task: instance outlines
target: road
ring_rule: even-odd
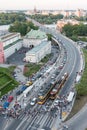
[[[87,103],[77,114],[68,121],[65,123],[68,124],[69,129],[72,130],[85,130],[86,127],[87,129]]]
[[[18,119],[11,119],[11,121],[9,121],[6,119],[8,121],[7,126],[6,124],[3,128],[3,130],[21,130],[19,129],[24,130],[40,130],[42,129],[47,130],[51,130],[53,126],[55,121],[59,121],[59,118],[56,117],[56,112],[58,116],[59,115],[59,111],[58,108],[54,107],[55,108],[51,111],[47,111],[43,110],[46,106],[44,105],[40,105],[36,104],[36,105],[32,107],[29,104],[26,108],[26,109],[28,113],[24,114],[26,113],[22,112]],[[52,33],[51,30],[50,29],[50,34],[51,32],[55,37],[56,34],[56,36],[60,41],[61,39],[61,44],[63,45],[66,50],[67,54],[67,60],[65,65],[60,74],[61,77],[65,72],[68,72],[69,73],[69,77],[67,81],[62,89],[60,93],[60,95],[65,95],[69,92],[72,87],[76,76],[76,72],[79,71],[80,63],[80,56],[78,50],[71,41],[64,37],[60,34],[57,32],[52,30]],[[52,101],[49,100],[49,105],[47,109],[49,109],[52,104]],[[44,31],[46,31],[45,29],[44,27]],[[49,31],[48,28],[47,31]]]
[[[42,106],[41,106],[37,104],[33,107],[32,108],[32,114],[34,111],[34,115],[31,115],[30,113],[30,115],[26,117],[27,116],[23,113],[21,114],[17,120],[13,120],[13,122],[11,122],[11,125],[9,121],[9,125],[11,126],[7,126],[9,127],[5,129],[8,130],[13,128],[13,130],[18,129],[16,130],[20,129],[24,130],[22,129],[29,129],[33,130],[34,129],[38,129],[39,126],[40,128],[43,127],[44,129],[44,126],[47,130],[52,128],[50,127],[53,125],[55,117],[53,117],[54,113],[59,110],[53,110],[55,111],[51,112],[52,116],[50,118],[50,113],[49,112],[45,113],[44,113],[42,109],[43,109]],[[42,111],[39,113],[35,113],[34,110],[35,108],[35,110],[40,109],[37,111]],[[60,60],[62,61],[63,57],[64,50],[63,49],[62,55]],[[26,108],[28,112],[28,109],[30,109],[30,106],[28,105],[29,106]],[[40,85],[42,81],[40,79]],[[55,71],[54,69],[53,71]],[[49,122],[51,123],[48,123]]]

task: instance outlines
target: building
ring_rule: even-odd
[[[23,40],[23,46],[26,47],[30,47],[31,45],[36,46],[42,42],[43,41],[47,41],[47,37],[46,33],[39,30],[32,30],[28,33],[27,33]]]
[[[51,29],[56,29],[57,24],[56,26],[56,24],[52,24],[48,25],[49,24],[44,24],[45,27]]]
[[[5,31],[9,29],[10,25],[0,25],[0,31]]]
[[[79,17],[83,17],[84,15],[84,10],[82,9],[78,9],[75,13],[76,16]]]
[[[14,53],[15,53],[15,51],[19,50],[22,46],[22,42],[21,38],[20,33],[8,33],[4,35],[1,35],[0,38],[0,63],[4,63],[8,57]]]
[[[52,53],[51,52],[51,42],[44,41],[42,42],[38,45],[33,48],[33,49],[26,53],[25,61],[28,62],[37,63],[48,54]]]

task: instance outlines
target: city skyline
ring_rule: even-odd
[[[14,0],[16,1],[12,0],[0,0],[0,10],[29,10],[34,9],[35,6],[37,10],[46,10],[44,9],[49,10],[57,10],[68,9],[66,10],[75,9],[73,10],[79,9],[83,9],[87,10],[87,5],[86,7],[87,1],[87,0],[83,0],[81,3],[79,0],[74,1],[76,0],[72,1],[74,0],[60,0],[62,1],[58,0],[49,0],[51,1],[43,0],[45,1],[37,0],[32,0],[34,1],[30,0],[21,0],[23,1],[19,0]]]

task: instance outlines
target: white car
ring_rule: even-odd
[[[53,104],[54,104],[54,106],[58,105],[59,101],[60,100],[55,100]]]
[[[32,106],[36,104],[37,98],[33,98],[31,102],[30,101],[30,105],[32,105]]]

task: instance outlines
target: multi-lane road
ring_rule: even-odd
[[[45,105],[40,105],[36,104],[36,105],[32,107],[29,105],[26,107],[27,113],[22,112],[18,119],[10,119],[9,117],[7,121],[7,118],[3,120],[1,120],[2,124],[3,125],[0,125],[2,130],[11,130],[9,129],[14,130],[40,130],[42,129],[47,130],[51,130],[55,122],[56,118],[56,113],[59,114],[59,110],[55,107],[54,108],[52,111],[48,111],[44,110],[46,109]],[[51,33],[53,34],[52,35],[56,36],[56,38],[59,42],[60,40],[61,45],[65,48],[67,55],[67,59],[66,63],[63,68],[60,74],[61,77],[65,72],[68,72],[69,76],[68,80],[67,81],[61,91],[60,95],[65,95],[69,92],[72,87],[75,80],[77,70],[78,71],[79,71],[80,63],[80,57],[79,52],[77,48],[72,41],[71,41],[64,37],[59,33],[57,31],[53,31],[53,29],[52,32],[51,31],[51,30],[47,29],[43,28],[44,31],[47,31]],[[49,105],[47,109],[49,110],[51,105],[52,105],[52,101],[48,101],[49,103]]]

